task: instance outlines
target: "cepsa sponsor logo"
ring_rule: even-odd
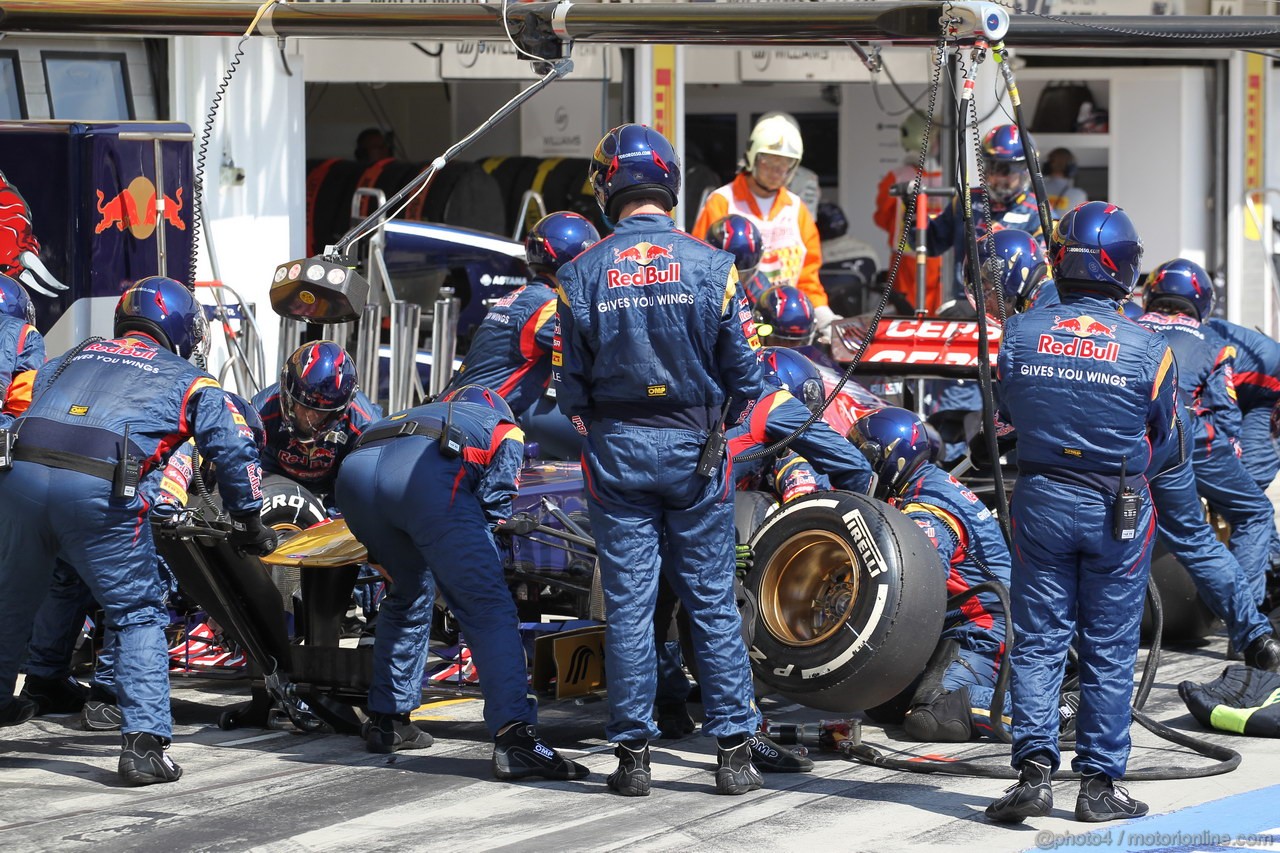
[[[1119,351],[1119,344],[1113,340],[1101,345],[1092,339],[1094,335],[1113,339],[1116,326],[1104,324],[1088,315],[1081,315],[1077,317],[1062,318],[1055,316],[1054,321],[1048,332],[1039,336],[1037,344],[1037,352],[1050,355],[1109,362],[1117,362]],[[1075,339],[1066,342],[1058,341],[1051,332],[1070,332]]]
[[[680,263],[671,261],[673,255],[670,247],[664,247],[646,242],[642,242],[615,252],[615,264],[625,261],[638,265],[639,269],[630,272],[611,267],[606,273],[607,283],[610,288],[620,287],[643,286],[680,281]],[[654,261],[665,258],[669,263],[663,269],[653,265]]]

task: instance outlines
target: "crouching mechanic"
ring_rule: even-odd
[[[990,510],[967,488],[929,460],[932,452],[924,424],[912,411],[889,406],[859,418],[849,436],[869,460],[877,476],[874,497],[886,501],[914,520],[932,541],[941,558],[948,596],[955,596],[990,580],[1008,587],[1010,580],[1010,552]],[[984,591],[959,603],[946,614],[941,640],[910,703],[904,723],[908,735],[920,741],[962,742],[993,729],[990,713],[998,674],[1004,654],[1007,616],[996,594]],[[1001,715],[1009,715],[1011,703],[1006,695]]]
[[[81,712],[81,728],[92,732],[120,729],[123,719],[119,706],[115,669],[117,636],[110,628],[105,629],[88,690],[70,673],[76,643],[86,615],[98,607],[90,591],[73,568],[59,561],[55,568],[51,588],[34,621],[22,695],[38,703],[37,714]],[[173,450],[164,466],[157,466],[141,484],[151,520],[175,520],[188,504],[188,493],[193,477],[193,443],[188,440]],[[264,445],[264,434],[259,417],[249,401],[239,395],[225,391],[226,402],[238,433],[253,440],[260,454]],[[176,580],[162,559],[157,558],[157,571],[167,595],[176,587]],[[211,465],[202,479],[207,484],[216,481]]]
[[[825,400],[825,386],[817,367],[801,353],[781,347],[764,347],[757,353],[764,375],[766,392],[752,407],[745,421],[729,431],[729,456],[734,459],[789,436],[805,424]],[[833,487],[866,494],[871,481],[872,469],[864,458],[820,417],[798,434],[788,447],[795,451],[775,461],[767,457],[745,462],[734,462],[733,475],[740,487],[757,487],[763,481],[766,467],[773,467],[772,476],[777,493],[784,501],[800,495],[804,486],[813,485],[806,492]]]
[[[375,754],[430,747],[434,739],[410,721],[409,714],[421,704],[421,681],[427,655],[436,584],[447,601],[468,641],[477,669],[483,673],[484,719],[495,742],[491,769],[499,781],[539,777],[564,780],[588,776],[588,769],[559,755],[536,734],[536,700],[529,694],[524,649],[518,630],[518,617],[489,527],[509,518],[523,456],[523,435],[502,396],[480,386],[464,386],[433,402],[370,424],[340,468],[334,496],[352,531],[392,579],[383,602],[374,647],[373,679],[369,692],[370,720],[365,730],[366,748]]]
[[[340,345],[330,340],[305,343],[290,355],[281,371],[280,381],[262,390],[252,399],[266,430],[267,446],[262,459],[265,474],[279,474],[307,488],[328,507],[332,502],[331,496],[339,465],[368,425],[382,416],[382,411],[357,389],[358,378],[354,361]]]
[[[1124,776],[1130,749],[1130,696],[1156,523],[1144,471],[1176,439],[1177,369],[1167,341],[1120,317],[1119,302],[1132,291],[1140,270],[1142,243],[1125,212],[1104,202],[1088,202],[1062,217],[1051,239],[1050,255],[1062,304],[1015,315],[1006,321],[997,362],[1001,420],[1017,429],[1019,477],[1011,508],[1013,536],[1011,606],[1016,634],[1009,658],[1013,669],[1013,763],[1020,781],[985,809],[990,820],[1013,823],[1050,813],[1053,797],[1050,778],[1059,763],[1059,694],[1069,647],[1077,647],[1080,688],[1074,767],[1082,776],[1075,817],[1090,822],[1141,816],[1148,808],[1114,783]]]
[[[7,591],[0,601],[0,694],[11,694],[36,610],[47,589],[56,557],[75,567],[105,611],[105,624],[116,634],[116,673],[125,742],[117,770],[129,785],[177,781],[182,769],[164,752],[171,740],[168,664],[164,628],[168,623],[143,488],[138,487],[174,448],[193,435],[200,450],[217,463],[218,484],[234,526],[231,543],[258,555],[274,549],[275,533],[260,524],[261,470],[252,440],[239,434],[217,381],[186,361],[204,340],[204,317],[199,304],[185,286],[169,278],[153,277],[137,282],[123,294],[115,310],[114,340],[88,342],[42,368],[35,379],[32,405],[14,424],[16,447],[12,469],[0,473],[0,587]],[[0,709],[0,716],[15,702],[28,702],[11,697]]]
[[[503,397],[518,418],[539,401],[548,386],[551,374],[555,321],[557,274],[560,267],[600,239],[597,230],[584,216],[569,212],[556,212],[544,217],[530,230],[525,241],[526,258],[535,277],[528,284],[507,294],[491,307],[477,330],[467,354],[445,389],[444,394],[467,385],[479,385],[493,390]]]

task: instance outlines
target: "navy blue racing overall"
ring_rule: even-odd
[[[0,613],[0,695],[12,690],[38,605],[48,589],[56,557],[75,567],[104,611],[106,624],[117,635],[116,687],[126,732],[146,732],[166,739],[171,737],[168,660],[164,629],[168,621],[148,514],[149,480],[161,477],[165,462],[176,447],[193,436],[202,453],[216,463],[219,492],[233,517],[257,515],[261,505],[261,470],[253,439],[240,435],[219,385],[212,377],[143,335],[88,344],[52,382],[63,357],[47,363],[36,376],[32,406],[13,426],[18,435],[13,469],[0,474]],[[113,497],[113,476],[123,451],[140,460],[142,482],[132,497]]]
[[[1063,290],[1061,304],[1008,317],[998,359],[1000,417],[1018,430],[1018,478],[1011,505],[1013,536],[1011,603],[1016,635],[1010,655],[1013,675],[1013,766],[1037,756],[1055,770],[1059,766],[1059,695],[1069,646],[1075,643],[1079,655],[1080,697],[1074,770],[1100,772],[1113,779],[1123,777],[1130,749],[1129,705],[1155,522],[1145,474],[1153,450],[1159,455],[1176,437],[1173,426],[1177,394],[1177,369],[1167,342],[1120,315],[1118,302],[1094,291]],[[1118,537],[1115,522],[1122,487],[1134,490],[1139,506]]]
[[[558,405],[586,431],[582,466],[588,489],[588,508],[600,560],[607,615],[606,662],[610,680],[608,737],[613,742],[657,739],[659,732],[653,720],[656,674],[653,622],[659,572],[668,579],[689,615],[706,716],[703,735],[725,737],[756,732],[759,723],[750,668],[734,594],[734,526],[730,465],[722,460],[707,477],[696,473],[709,433],[720,425],[727,398],[744,405],[762,394],[761,371],[752,348],[757,339],[751,313],[741,295],[732,256],[678,231],[669,215],[643,214],[622,218],[613,234],[563,266],[559,274],[563,361],[557,381]]]
[[[462,402],[426,404],[369,425],[358,447],[345,458],[336,477],[335,501],[356,537],[368,547],[371,561],[381,564],[392,580],[378,618],[369,709],[381,714],[407,714],[419,707],[436,586],[456,617],[472,653],[485,699],[484,718],[492,736],[511,721],[536,722],[536,701],[529,695],[524,650],[518,631],[518,618],[490,527],[509,517],[523,456],[523,432],[488,407]],[[460,456],[449,458],[440,452],[440,430],[447,419],[466,436]]]

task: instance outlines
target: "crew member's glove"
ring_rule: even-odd
[[[274,551],[279,543],[276,531],[263,525],[257,512],[250,514],[231,516],[232,531],[229,540],[230,544],[242,552],[258,556],[264,556]]]
[[[494,527],[494,533],[500,535],[526,535],[534,531],[538,527],[539,521],[527,513],[518,513],[505,520],[498,522]]]
[[[830,343],[831,325],[835,320],[844,319],[841,316],[837,315],[827,306],[815,306],[814,313],[815,327],[818,333],[818,340],[822,343]]]
[[[753,550],[749,544],[737,544],[735,547],[735,567],[736,573],[740,576],[744,576],[752,569],[754,562],[754,555]]]

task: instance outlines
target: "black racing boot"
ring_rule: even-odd
[[[59,678],[49,678],[31,675],[26,676],[21,694],[37,704],[36,715],[74,713],[80,711],[90,690],[69,674]]]
[[[104,731],[121,729],[123,721],[122,714],[115,696],[101,686],[95,684],[90,687],[89,693],[81,713],[81,729],[88,731]]]
[[[1273,636],[1263,636],[1254,640],[1243,653],[1243,660],[1247,666],[1271,672],[1280,672],[1280,642]]]
[[[649,796],[651,781],[650,757],[647,741],[617,742],[615,753],[619,760],[618,767],[607,778],[608,788],[624,796],[634,797]]]
[[[762,733],[758,733],[747,737],[751,752],[751,760],[758,770],[765,773],[790,773],[811,772],[814,767],[814,762],[806,756],[783,748]]]
[[[1086,771],[1081,774],[1081,785],[1075,808],[1075,816],[1077,820],[1085,822],[1099,822],[1138,817],[1148,814],[1148,805],[1131,798],[1123,787],[1115,786],[1113,780],[1101,773]]]
[[[533,725],[519,722],[497,736],[492,758],[492,767],[495,778],[506,781],[537,777],[561,781],[584,778],[590,774],[586,767],[563,757],[539,737]]]
[[[966,686],[956,690],[943,693],[927,704],[916,705],[909,710],[904,719],[905,733],[914,740],[925,742],[968,742],[975,734],[970,707],[969,693]]]
[[[761,788],[764,782],[760,772],[752,762],[753,754],[752,747],[745,736],[725,738],[718,738],[718,764],[716,772],[716,790],[717,794],[739,795]],[[732,746],[725,743],[739,741]]]
[[[1026,817],[1040,817],[1046,815],[1052,810],[1053,800],[1050,765],[1042,761],[1026,760],[1020,765],[1019,781],[1008,788],[1003,796],[989,805],[985,811],[986,816],[993,821],[1001,823],[1021,823]]]
[[[362,727],[362,734],[365,738],[367,750],[374,753],[389,754],[401,750],[430,748],[434,741],[432,736],[411,722],[408,714],[385,714],[374,712],[369,719]]]
[[[36,703],[22,696],[12,696],[9,701],[0,705],[0,727],[4,727],[20,725],[33,717],[36,712]]]
[[[132,732],[123,734],[123,746],[118,765],[118,773],[128,785],[139,786],[177,781],[182,776],[182,769],[165,752],[170,744],[168,740],[149,733],[141,732]]]
[[[676,739],[693,733],[696,728],[696,724],[689,712],[686,701],[657,702],[655,720],[662,739]]]

